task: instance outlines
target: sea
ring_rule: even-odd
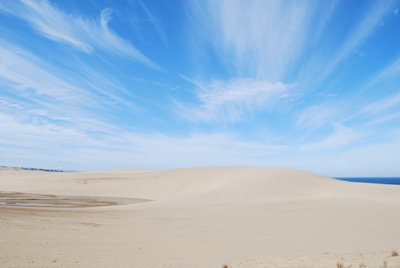
[[[352,182],[368,183],[383,184],[400,185],[400,177],[338,177],[334,179]]]

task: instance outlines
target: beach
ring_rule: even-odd
[[[400,186],[356,183],[341,181],[311,173],[292,169],[255,167],[211,167],[179,169],[160,171],[130,169],[110,171],[61,173],[5,168],[0,169],[1,200],[0,211],[0,267],[224,267],[321,267],[385,267],[400,267],[400,243]],[[9,200],[19,197],[19,203],[45,203],[50,205],[17,205]],[[54,206],[55,199],[65,205],[75,201],[74,206]],[[130,199],[140,199],[144,202],[125,202]]]

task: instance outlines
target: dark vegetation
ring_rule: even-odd
[[[66,171],[55,169],[51,169],[35,168],[29,168],[21,167],[21,169],[26,170],[35,170],[39,171],[52,172],[64,172]]]
[[[48,169],[42,168],[22,167],[14,167],[0,166],[0,168],[12,168],[26,170],[42,171],[49,172],[70,172],[72,171],[68,171],[56,169]]]

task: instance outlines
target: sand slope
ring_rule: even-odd
[[[337,262],[356,267],[363,263],[368,267],[380,267],[385,260],[389,267],[400,267],[400,257],[391,257],[391,250],[400,250],[400,186],[394,186],[348,183],[297,170],[274,168],[232,167],[198,168],[161,171],[129,170],[83,173],[53,173],[7,169],[0,169],[0,191],[21,192],[37,194],[99,196],[152,199],[152,202],[128,205],[88,208],[28,208],[0,206],[0,266],[27,267],[45,266],[64,267],[221,267],[225,263],[232,267],[336,267]]]

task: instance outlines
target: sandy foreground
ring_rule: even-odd
[[[306,172],[280,168],[222,167],[218,168],[197,168],[162,171],[126,170],[80,173],[54,173],[6,168],[0,168],[0,267],[221,267],[226,264],[230,267],[341,267],[400,267],[400,256],[392,256],[392,251],[400,253],[400,186],[379,185],[343,182]],[[139,203],[128,203],[131,198],[153,200]],[[24,204],[31,202],[30,206],[16,206],[17,202]],[[81,196],[94,196],[90,200]]]

